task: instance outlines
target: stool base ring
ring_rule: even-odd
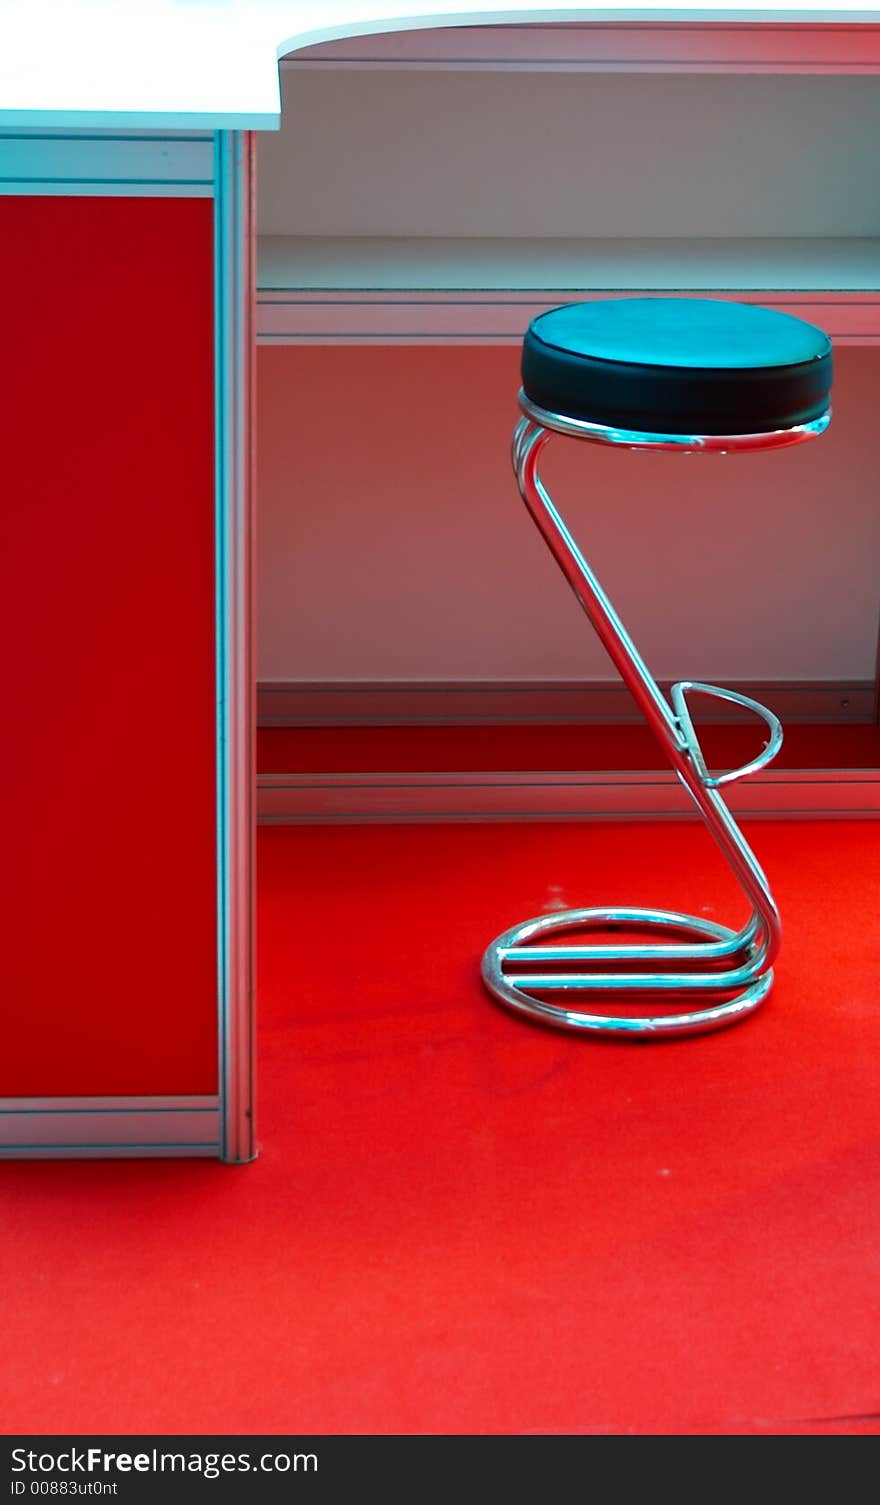
[[[772,968],[763,969],[753,925],[740,932],[704,919],[671,911],[617,907],[573,910],[545,915],[520,923],[500,935],[484,952],[481,974],[486,989],[505,1006],[536,1021],[580,1033],[644,1041],[703,1033],[734,1023],[756,1010],[770,991],[773,980]],[[660,930],[692,938],[683,944],[531,945],[535,937],[561,932],[597,930]],[[535,995],[549,992],[608,998],[626,996],[634,1006],[626,1014],[592,1013],[567,1004],[555,1004]],[[683,993],[722,995],[719,1001],[682,1012],[649,1013],[645,1011],[645,996],[666,997],[670,1004]],[[664,964],[663,970],[632,971],[632,962]],[[691,971],[669,969],[677,961],[691,963]]]

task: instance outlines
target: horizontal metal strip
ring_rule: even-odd
[[[86,197],[165,198],[212,198],[213,186],[203,183],[164,182],[148,183],[125,180],[114,182],[90,180],[75,181],[70,179],[46,181],[29,179],[23,182],[0,178],[0,196],[15,197],[43,196],[48,197]]]
[[[10,141],[65,142],[120,142],[124,143],[139,142],[152,144],[168,142],[213,142],[213,131],[178,131],[110,130],[71,129],[62,131],[49,127],[43,128],[35,127],[30,129],[0,129],[0,144]]]
[[[144,1096],[82,1096],[0,1097],[0,1113],[40,1112],[45,1113],[90,1112],[133,1112],[182,1111],[207,1112],[216,1111],[219,1106],[219,1095],[175,1095],[156,1094]]]
[[[466,297],[452,293],[445,299],[433,290],[422,299],[411,291],[397,295],[382,292],[356,297],[348,289],[332,297],[322,288],[313,295],[282,290],[260,290],[257,302],[257,342],[302,344],[416,341],[518,342],[531,319],[557,305],[566,292],[583,296],[584,289],[553,289],[529,297],[518,294],[506,300],[493,290],[482,299],[478,292]],[[834,297],[767,292],[708,289],[652,289],[673,296],[687,296],[694,290],[705,296],[757,303],[783,311],[797,310],[798,316],[823,328],[838,344],[855,343],[869,344],[880,341],[880,289]],[[621,289],[589,289],[613,295]]]
[[[219,1153],[220,1135],[220,1115],[216,1099],[206,1108],[181,1107],[173,1098],[165,1108],[133,1106],[105,1107],[102,1099],[67,1099],[78,1106],[44,1108],[36,1105],[54,1100],[7,1099],[2,1101],[3,1111],[0,1115],[0,1156],[25,1155],[36,1152],[47,1153],[63,1149],[70,1153]]]
[[[324,308],[353,307],[357,309],[385,308],[440,309],[496,308],[527,312],[542,306],[545,298],[584,293],[611,298],[629,298],[633,288],[592,285],[588,288],[560,284],[548,290],[469,286],[451,289],[444,287],[411,287],[394,289],[345,286],[333,287],[259,288],[257,295],[259,303],[267,308]],[[722,299],[764,304],[768,298],[786,310],[822,307],[829,310],[870,309],[880,296],[880,262],[878,258],[878,286],[832,292],[799,288],[762,290],[705,287],[700,289]],[[690,297],[694,288],[663,286],[658,283],[653,290],[672,296]],[[880,259],[880,237],[875,242]]]
[[[263,824],[405,820],[416,821],[548,819],[698,819],[697,815],[673,773],[648,776],[623,773],[602,775],[549,774],[495,775],[413,775],[306,777],[261,776],[258,782],[257,819]],[[880,817],[880,770],[876,777],[847,772],[765,775],[728,788],[728,804],[739,817],[787,818],[827,816],[839,818]]]
[[[615,789],[624,786],[655,789],[668,787],[680,795],[685,806],[689,803],[672,770],[568,770],[418,772],[405,771],[325,773],[261,774],[258,781],[260,789],[267,792],[275,790],[398,789],[434,789],[453,788],[495,789],[541,788],[554,789],[602,787]],[[807,769],[799,770],[766,771],[749,779],[749,788],[789,785],[808,785],[829,780],[835,784],[880,784],[880,769]],[[726,798],[739,798],[742,792],[738,787],[726,790]]]
[[[675,823],[688,818],[679,814],[647,809],[635,809],[615,812],[567,810],[555,812],[540,810],[521,810],[516,808],[505,811],[451,812],[445,809],[427,810],[416,813],[360,812],[331,815],[322,813],[312,816],[282,816],[260,821],[260,825],[300,825],[305,826],[468,823],[489,825],[493,824],[574,822],[583,823],[610,821],[617,823]],[[865,820],[879,818],[877,809],[872,807],[844,811],[805,808],[763,812],[737,811],[738,820],[829,820],[852,819]]]
[[[74,192],[93,195],[185,196],[210,196],[213,191],[213,136],[104,136],[99,133],[68,136],[46,133],[0,133],[0,195],[68,194]]]
[[[0,1160],[25,1159],[162,1158],[220,1158],[220,1146],[218,1141],[207,1141],[203,1143],[117,1143],[104,1145],[59,1143],[55,1144],[22,1144],[12,1147],[0,1145]]]
[[[469,333],[442,335],[428,333],[394,336],[380,334],[366,335],[325,333],[305,336],[279,336],[261,337],[257,343],[262,347],[322,347],[371,348],[375,347],[462,348],[486,347],[517,348],[521,343],[521,336],[509,335],[500,336]],[[834,336],[836,346],[874,348],[880,341],[880,334]]]
[[[257,690],[258,722],[261,726],[455,725],[518,723],[560,724],[639,723],[643,721],[623,684],[598,682],[552,684],[531,682],[449,682],[367,682],[324,684],[285,682],[262,682]],[[758,682],[734,682],[728,687],[759,701],[788,722],[872,723],[876,713],[876,689],[872,681]],[[717,701],[712,716],[701,714],[700,721],[735,722],[751,719],[732,705]]]
[[[726,59],[696,55],[688,58],[630,57],[625,56],[596,59],[581,57],[502,59],[487,58],[411,60],[397,61],[379,58],[356,60],[344,58],[333,59],[291,60],[283,65],[284,70],[312,72],[432,72],[485,73],[489,72],[566,74],[581,73],[752,75],[842,76],[857,77],[880,74],[880,59],[870,57],[855,63],[847,59],[830,58],[819,61],[795,57],[767,61],[730,57]]]

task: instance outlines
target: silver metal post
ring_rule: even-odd
[[[218,848],[219,1073],[222,1159],[236,1164],[252,1160],[256,1152],[254,1117],[255,895],[255,689],[253,608],[254,586],[254,501],[253,404],[255,384],[255,138],[253,132],[215,132],[215,360],[217,652],[217,697],[220,710],[217,750]]]

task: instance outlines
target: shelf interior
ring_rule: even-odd
[[[858,292],[874,293],[880,284],[880,237],[677,238],[626,239],[467,237],[282,236],[264,235],[258,239],[258,288],[268,291],[536,291],[581,289],[604,290],[768,290]]]
[[[260,775],[366,773],[528,772],[533,770],[580,771],[650,771],[668,766],[647,727],[637,725],[561,726],[519,726],[301,727],[260,727],[258,735],[258,770]],[[783,746],[773,765],[776,770],[880,769],[880,727],[873,725],[796,725],[786,728]],[[754,756],[760,737],[752,726],[705,725],[700,728],[701,743],[711,767],[736,767]]]

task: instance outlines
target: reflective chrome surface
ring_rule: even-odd
[[[221,1158],[235,1164],[255,1157],[255,776],[256,680],[254,662],[254,437],[256,248],[255,241],[255,133],[220,130],[215,136],[215,206],[214,229],[215,285],[216,600],[218,729],[217,754],[219,1044]]]
[[[538,1021],[582,1032],[644,1040],[698,1033],[729,1024],[753,1012],[769,993],[780,942],[780,919],[766,879],[718,789],[763,767],[777,754],[782,741],[782,727],[773,713],[742,694],[687,680],[672,686],[669,705],[539,477],[538,458],[554,432],[632,448],[726,452],[779,448],[816,437],[827,428],[831,414],[795,429],[755,435],[713,436],[667,436],[606,429],[539,410],[519,393],[524,415],[513,433],[512,460],[521,495],[550,550],[749,901],[753,913],[744,927],[737,931],[705,919],[662,909],[588,908],[539,916],[509,928],[485,950],[481,973],[487,989],[503,1004]],[[686,700],[692,692],[737,703],[764,720],[769,736],[762,751],[741,768],[713,776],[708,772]],[[544,941],[589,932],[612,932],[612,943]],[[658,944],[651,939],[656,931],[671,938]],[[615,938],[629,930],[631,940]]]

